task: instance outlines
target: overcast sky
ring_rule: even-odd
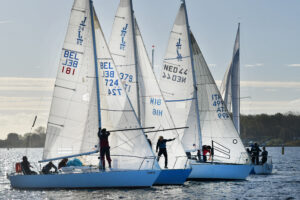
[[[246,98],[241,101],[241,114],[274,113],[291,111],[300,113],[300,13],[299,15],[300,1],[296,0],[225,0],[186,0],[190,25],[195,36],[215,79],[220,83],[231,59],[238,21],[241,23],[241,96]],[[53,86],[73,0],[0,0],[0,120],[0,139],[5,139],[8,132],[16,132],[22,134],[30,131],[31,125],[35,115],[39,115],[36,126],[46,126],[51,100]],[[167,44],[170,31],[180,5],[180,0],[133,0],[134,10],[147,48],[150,54],[152,44],[155,44],[155,62],[156,68],[160,68]],[[107,40],[109,39],[110,31],[119,0],[94,0],[95,8]]]

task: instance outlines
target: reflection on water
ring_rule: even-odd
[[[146,189],[112,189],[90,190],[56,190],[34,191],[20,190],[12,189],[5,175],[14,169],[14,163],[21,160],[26,151],[25,149],[0,149],[0,199],[65,199],[63,200],[71,199],[137,199],[223,199],[288,199],[300,199],[300,147],[291,147],[285,149],[285,155],[281,155],[281,148],[268,148],[269,153],[272,157],[274,165],[273,174],[268,176],[261,176],[253,175],[248,177],[246,181],[220,181],[202,182],[188,181],[182,186],[157,186]],[[42,149],[28,149],[27,155],[32,164],[36,161],[40,160],[42,156]]]

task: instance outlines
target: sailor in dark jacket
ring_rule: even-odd
[[[101,128],[99,128],[98,135],[100,142],[100,157],[101,161],[102,169],[105,170],[105,161],[104,157],[105,155],[108,162],[109,166],[110,169],[111,167],[110,148],[108,138],[110,134],[111,133],[105,130],[107,129],[103,128],[101,131]]]
[[[29,162],[26,156],[23,156],[22,160],[23,160],[21,163],[21,168],[24,175],[31,175],[38,174],[30,169],[31,167],[32,169],[32,167]]]
[[[57,167],[50,161],[49,163],[42,168],[42,172],[43,174],[47,174],[52,173],[49,171],[53,168],[55,171],[56,174],[57,172]]]
[[[157,161],[159,161],[161,155],[163,154],[165,158],[165,168],[169,168],[167,167],[168,163],[168,157],[166,147],[166,142],[172,141],[176,139],[175,138],[171,139],[164,139],[163,136],[160,136],[158,141],[157,144],[156,148],[156,152],[158,152],[158,156]],[[158,151],[159,148],[159,153]]]

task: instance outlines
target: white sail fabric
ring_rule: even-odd
[[[226,104],[228,109],[231,110],[232,108],[233,121],[236,128],[239,133],[240,133],[240,60],[239,56],[240,52],[240,25],[239,23],[234,47],[232,60],[230,65],[225,74],[221,87],[221,94],[223,95],[224,101]]]
[[[168,108],[176,126],[181,127],[188,126],[189,128],[184,130],[184,134],[182,138],[182,144],[186,152],[194,151],[201,148],[200,145],[200,133],[198,128],[197,115],[195,111],[196,107],[196,100],[195,96],[190,51],[186,21],[186,17],[185,13],[184,4],[182,4],[177,15],[172,31],[171,31],[166,54],[164,58],[162,71],[159,83],[163,94],[167,103]]]
[[[62,58],[60,62],[48,124],[45,148],[44,149],[44,159],[58,157],[67,156],[88,151],[95,150],[98,140],[97,134],[99,125],[98,120],[96,77],[93,42],[96,43],[97,54],[98,74],[100,89],[101,123],[102,127],[108,130],[115,130],[131,128],[141,128],[126,93],[123,88],[115,68],[98,20],[94,11],[95,41],[93,39],[93,35],[90,16],[92,7],[89,0],[75,0],[72,11],[67,34],[64,45]],[[131,131],[115,132],[109,137],[111,150],[112,162],[112,167],[122,169],[160,169],[153,153],[142,130]],[[97,156],[86,156],[93,165],[97,160]],[[63,68],[67,66],[71,68]]]
[[[137,99],[135,98],[138,94],[137,93],[136,68],[136,63],[134,49],[133,27],[132,20],[132,15],[130,7],[130,0],[121,0],[116,14],[110,38],[109,45],[110,51],[116,64],[117,69],[121,80],[127,93],[131,100],[133,107],[137,112],[138,116],[139,115],[138,111],[139,107]]]
[[[93,115],[90,117],[97,119],[97,115],[90,114],[90,98],[93,86],[93,82],[86,77],[94,71],[91,23],[90,14],[90,5],[88,0],[75,0],[72,9],[70,19],[59,65],[54,89],[52,102],[47,127],[47,133],[43,156],[43,159],[47,159],[51,158],[64,156],[73,154],[82,153],[81,148],[83,137],[86,131],[97,131],[98,124],[93,128],[86,130],[88,115]]]
[[[122,85],[121,80],[115,67],[115,65],[110,53],[97,17],[95,15],[95,27],[98,67],[100,94],[101,116],[101,125],[108,130],[115,130],[135,128],[141,128],[135,112],[124,88]],[[130,131],[112,132],[110,138],[110,151],[112,158],[112,162],[113,168],[130,169],[150,169],[153,167],[159,170],[159,166],[154,158],[154,155],[142,130],[134,130]]]
[[[135,56],[135,51],[137,57],[130,57],[131,61],[137,60],[138,87],[139,89],[138,93],[129,91],[130,95],[129,95],[131,102],[140,102],[135,109],[136,113],[140,113],[139,118],[143,127],[155,127],[156,130],[169,129],[175,127],[167,108],[151,66],[143,40],[136,21],[134,21],[135,27],[135,32],[130,31],[126,33],[125,39],[131,41],[136,40],[136,47],[134,42],[127,43],[123,49],[120,48],[120,43],[115,41],[120,41],[120,30],[123,30],[124,24],[128,24],[128,30],[132,29],[131,17],[132,13],[132,6],[130,0],[121,0],[115,18],[112,30],[111,40],[109,44],[110,49],[115,52],[119,52],[118,54],[114,53],[112,54],[120,76],[120,77],[124,76],[120,73],[127,74],[132,74],[135,70],[136,65],[129,65],[127,66],[129,59],[124,59],[129,56]],[[157,133],[153,132],[148,134],[148,137],[152,142],[154,149],[159,136],[162,135],[167,139],[177,138],[175,139],[177,140],[167,143],[168,152],[169,168],[185,168],[187,162],[185,153],[180,141],[179,136],[176,130],[166,131]],[[163,167],[164,160],[162,158],[159,164]],[[123,86],[126,88],[127,82],[123,80]],[[126,56],[124,57],[120,57],[120,53]],[[139,92],[140,96],[137,95]]]
[[[193,54],[196,78],[197,82],[198,96],[199,109],[200,115],[200,122],[202,137],[202,145],[213,145],[214,149],[214,161],[225,163],[232,163],[243,164],[247,163],[248,157],[243,144],[235,127],[229,115],[226,107],[218,89],[208,67],[206,62],[194,37],[191,32],[191,39]]]
[[[142,115],[141,119],[143,126],[148,127],[154,126],[156,130],[169,129],[175,128],[174,124],[162,94],[155,76],[153,71],[151,65],[143,40],[139,29],[137,23],[135,23],[137,50],[138,54],[139,72],[138,81],[140,90],[140,94],[141,110]],[[184,149],[183,149],[179,135],[180,131],[182,135],[183,129],[179,130],[174,130],[159,132],[153,132],[148,134],[148,138],[152,141],[154,150],[156,147],[156,143],[161,135],[166,139],[170,139],[175,138],[175,141],[167,142],[168,158],[169,168],[175,169],[174,168],[181,169],[186,167],[187,162],[187,158]],[[160,161],[160,166],[164,167],[164,161],[162,158]]]

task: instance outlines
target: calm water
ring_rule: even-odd
[[[16,161],[20,161],[25,152],[25,149],[0,149],[0,199],[61,199],[65,200],[84,199],[159,199],[246,199],[300,199],[300,147],[292,147],[290,148],[285,148],[285,155],[281,155],[281,148],[268,148],[269,153],[273,158],[274,167],[273,174],[268,176],[263,176],[253,175],[248,177],[246,181],[230,181],[198,182],[190,181],[185,183],[184,186],[157,186],[147,189],[113,189],[91,190],[57,190],[35,191],[17,190],[10,187],[9,181],[6,177],[6,173],[9,173],[12,169],[13,165]],[[29,149],[27,153],[28,157],[32,164],[41,158],[42,153],[42,149]]]

